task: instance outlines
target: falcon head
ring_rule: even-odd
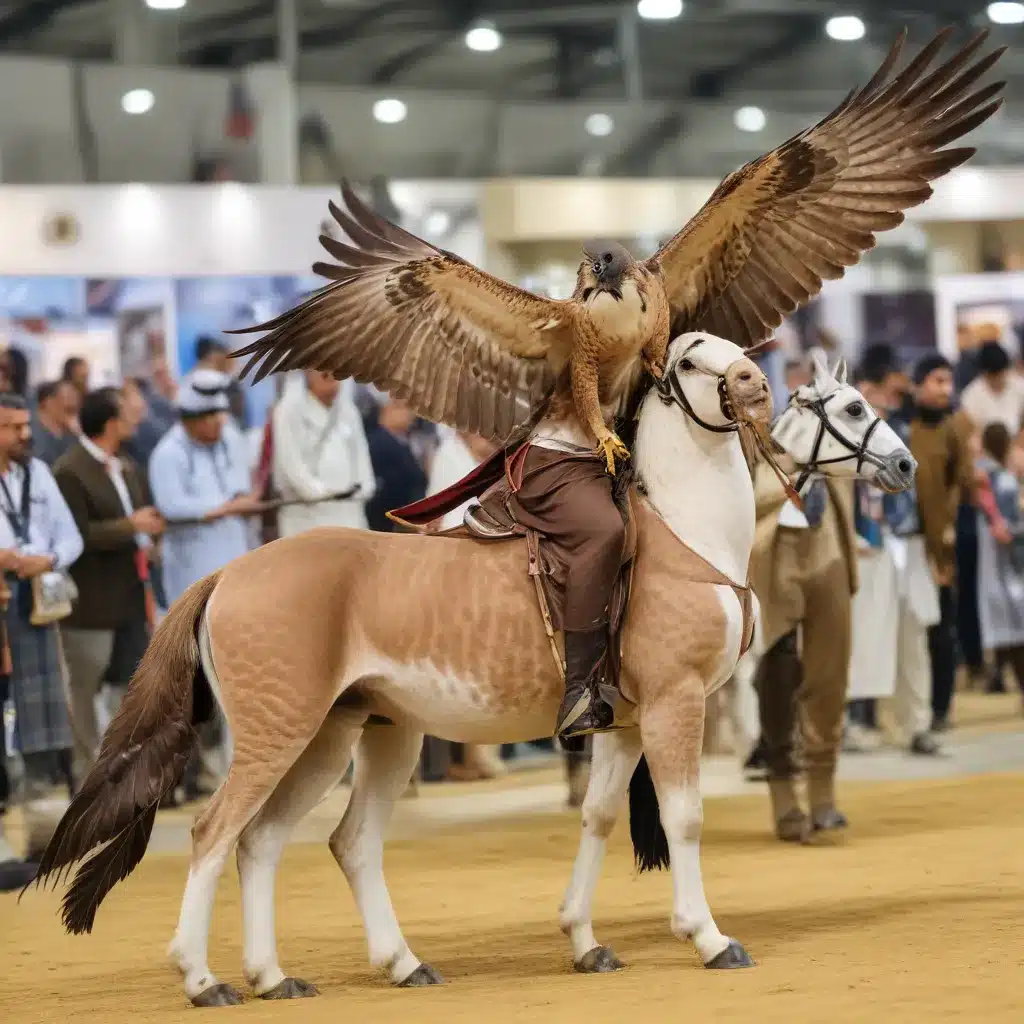
[[[623,284],[635,277],[637,263],[626,248],[615,242],[602,242],[596,241],[585,244],[583,251],[584,258],[578,269],[576,296],[586,303],[599,294],[606,293],[621,301],[623,297]]]

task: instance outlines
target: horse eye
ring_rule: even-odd
[[[846,410],[847,414],[853,418],[859,418],[865,414],[865,408],[863,404],[859,402],[855,402],[848,406]]]
[[[686,372],[694,370],[695,366],[693,362],[688,358],[684,358],[679,364],[681,369]]]

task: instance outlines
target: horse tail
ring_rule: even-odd
[[[670,865],[668,842],[661,821],[657,795],[646,757],[642,755],[629,784],[629,818],[630,832],[637,869],[641,872],[664,869]]]
[[[41,859],[35,883],[59,882],[97,846],[101,849],[79,867],[62,903],[62,920],[68,933],[78,934],[91,932],[97,909],[109,891],[131,873],[145,855],[160,800],[178,785],[197,741],[193,723],[193,695],[196,685],[205,683],[197,635],[201,617],[219,578],[219,571],[193,584],[177,601],[155,631],[118,711],[105,732],[98,757],[57,827]]]

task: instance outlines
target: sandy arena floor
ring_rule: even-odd
[[[670,885],[666,876],[637,878],[632,869],[624,826],[617,830],[598,895],[597,932],[630,966],[615,976],[576,976],[570,969],[567,944],[556,927],[556,913],[578,834],[573,814],[484,824],[392,844],[386,857],[393,898],[412,947],[445,975],[449,985],[429,990],[391,990],[366,965],[362,932],[346,885],[325,846],[295,845],[286,854],[279,889],[279,935],[284,968],[321,986],[321,998],[202,1012],[258,1022],[463,1022],[562,1021],[609,1022],[749,1021],[910,1022],[935,1018],[1019,1022],[1024,1001],[1024,774],[1002,774],[943,781],[846,785],[843,802],[855,825],[842,845],[812,848],[783,847],[767,837],[764,797],[711,800],[706,806],[705,883],[721,929],[741,940],[760,964],[754,971],[704,972],[690,946],[676,942],[668,929]],[[92,937],[68,938],[58,926],[56,896],[0,897],[0,1019],[6,1024],[64,1021],[85,1024],[194,1021],[177,976],[163,958],[174,925],[187,862],[181,855],[153,855],[106,901]],[[214,923],[211,964],[221,979],[241,986],[238,885],[232,871],[222,884]]]

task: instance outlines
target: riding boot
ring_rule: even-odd
[[[556,734],[563,738],[586,735],[612,728],[615,710],[601,697],[599,687],[602,680],[609,640],[607,625],[594,630],[565,632],[565,650],[566,680],[565,693],[558,715]]]

